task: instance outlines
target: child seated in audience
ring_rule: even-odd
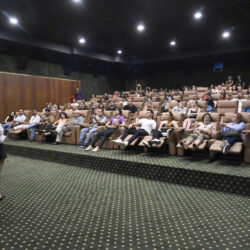
[[[197,116],[197,114],[200,110],[199,106],[198,108],[198,103],[197,101],[193,101],[191,105],[191,107],[188,111],[187,118],[188,116],[188,118],[184,120],[183,125],[184,129],[190,129],[193,122],[195,122],[195,120]]]
[[[193,150],[196,150],[199,145],[205,140],[209,140],[216,129],[216,127],[215,123],[211,122],[212,120],[212,118],[210,114],[209,113],[205,113],[202,117],[202,122],[199,123],[195,128],[192,134],[191,135],[187,137],[185,141],[181,141],[180,144],[184,149],[188,149],[188,146],[193,143]]]
[[[241,115],[238,113],[234,113],[232,117],[232,122],[230,123],[225,123],[222,121],[220,125],[223,127],[221,134],[224,139],[224,140],[220,146],[221,146],[223,154],[227,154],[230,149],[233,145],[234,143],[243,141],[243,135],[242,131],[244,130],[245,126],[244,122],[241,122]]]
[[[178,126],[177,122],[173,120],[173,116],[172,112],[167,112],[166,115],[166,120],[162,121],[161,122],[158,131],[157,129],[153,129],[152,132],[152,138],[150,141],[146,141],[142,143],[149,148],[151,148],[153,144],[158,144],[161,142],[160,139],[161,137],[165,137],[168,138],[170,132],[173,131],[174,128],[178,128]]]

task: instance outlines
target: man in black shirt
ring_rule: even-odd
[[[131,99],[128,99],[128,104],[125,106],[124,106],[123,110],[127,110],[131,111],[132,114],[135,114],[137,111],[137,107],[134,105],[133,104]]]
[[[115,111],[117,108],[115,105],[114,101],[112,99],[109,103],[109,106],[105,109],[108,111]]]

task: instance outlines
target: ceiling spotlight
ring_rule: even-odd
[[[71,0],[75,3],[81,3],[81,0]]]
[[[222,37],[226,39],[227,38],[230,36],[230,32],[226,31],[224,33],[223,31]]]
[[[144,31],[145,27],[143,24],[139,24],[137,27],[137,30],[140,32]]]
[[[80,38],[79,41],[80,44],[85,44],[86,40],[84,38]]]
[[[200,19],[202,17],[202,13],[199,11],[195,13],[194,16],[195,19]]]
[[[117,53],[118,54],[122,54],[123,53],[122,50],[118,50]]]
[[[10,23],[14,25],[17,25],[18,23],[18,19],[14,17],[10,17],[9,20]]]
[[[170,42],[170,46],[175,46],[176,44],[176,40],[175,42],[174,40]]]

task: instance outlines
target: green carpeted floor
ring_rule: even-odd
[[[1,190],[6,194],[7,198],[0,203],[0,248],[9,249],[155,249],[249,249],[249,225],[250,219],[249,198],[241,196],[155,181],[129,176],[121,175],[84,168],[13,156],[10,155],[4,168]]]

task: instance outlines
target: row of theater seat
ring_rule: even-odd
[[[185,118],[183,114],[178,112],[179,113],[173,113],[173,119],[178,123],[179,128],[170,134],[168,141],[162,138],[160,144],[154,147],[161,147],[165,144],[169,145],[168,146],[170,155],[176,155],[183,156],[185,152],[180,146],[179,142],[184,138],[191,134],[196,123],[201,121],[201,118],[204,112],[199,112],[191,130],[185,130],[181,127]],[[245,138],[244,143],[238,142],[230,149],[229,153],[241,156],[242,155],[245,162],[250,164],[250,113],[243,112],[241,114],[242,120],[245,124],[245,129],[244,133]],[[222,106],[221,112],[211,112],[212,122],[216,122],[216,128],[217,132],[221,130],[220,125],[221,118],[225,122],[231,122],[232,116],[236,109],[227,104],[223,108]],[[216,140],[216,132],[209,141],[201,144],[197,149],[203,151],[205,148],[209,149],[210,154],[210,158],[214,158],[216,153],[221,152],[219,145],[220,141]],[[62,143],[71,144],[78,144],[80,136],[80,126],[75,126],[71,131],[66,133],[63,137]],[[114,149],[118,149],[119,147],[111,141],[118,138],[123,134],[124,128],[118,128],[115,132],[104,145],[103,148]],[[91,121],[91,110],[84,110],[79,113],[84,117],[86,126],[90,125]],[[154,118],[157,122],[158,127],[160,122],[165,119],[167,113],[161,113],[158,111],[154,111]],[[132,117],[130,111],[123,111],[122,114],[124,117],[127,125],[131,123],[133,118]],[[147,111],[140,111],[137,116],[138,120],[139,119],[147,117]],[[108,118],[112,118],[113,112],[111,111],[104,111],[104,115]],[[34,140],[40,141],[44,141],[44,137],[41,135],[36,135]],[[32,111],[26,110],[24,112],[27,117],[27,121],[28,121]],[[143,141],[149,139],[148,137],[138,139],[143,139],[138,145],[140,146],[144,146]],[[67,114],[70,119],[73,115],[73,112],[68,112]],[[135,140],[131,145],[135,145],[139,141]],[[57,112],[52,112],[57,118]],[[99,127],[99,131],[105,127]],[[129,136],[125,139],[128,140]],[[40,116],[43,113],[39,113]]]

